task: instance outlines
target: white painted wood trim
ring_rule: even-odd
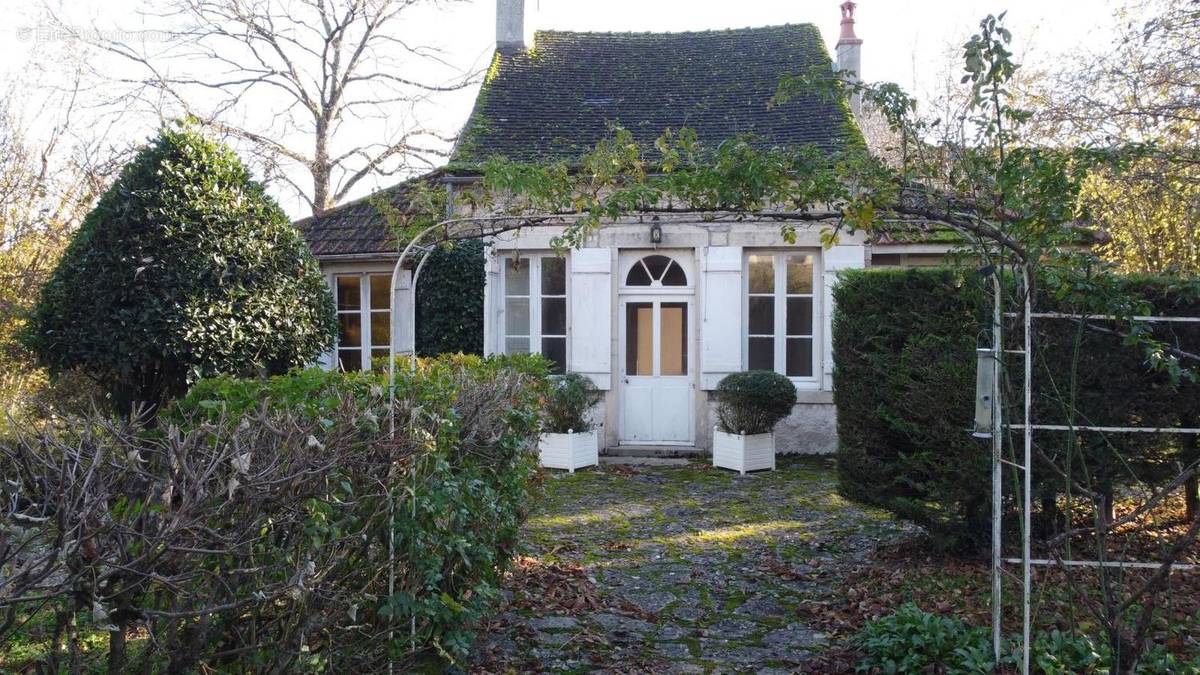
[[[833,370],[834,366],[832,338],[832,320],[835,309],[832,293],[840,272],[847,269],[863,269],[866,265],[866,245],[837,245],[826,250],[823,256],[822,291],[823,301],[821,305],[822,341],[822,377],[823,389],[833,390]]]
[[[713,466],[738,471],[743,475],[748,471],[768,469],[773,471],[776,467],[774,433],[746,435],[731,434],[721,431],[718,427],[714,427],[713,436]]]
[[[498,337],[500,322],[502,318],[499,313],[502,306],[503,292],[501,286],[501,259],[494,248],[489,247],[485,253],[484,311],[483,324],[484,339],[483,353],[488,356],[501,353]]]
[[[568,259],[568,357],[567,370],[585,375],[591,379],[597,388],[606,391],[612,388],[612,341],[613,319],[612,292],[612,251],[608,248],[581,248],[571,252]]]
[[[579,468],[598,465],[599,433],[594,429],[588,432],[566,433],[545,433],[541,435],[538,446],[541,466],[548,468],[565,469],[572,473]]]
[[[744,329],[742,319],[742,292],[743,246],[713,246],[702,249],[699,261],[702,305],[699,331],[700,347],[700,386],[705,390],[715,389],[719,381],[728,374],[742,370],[742,336]]]

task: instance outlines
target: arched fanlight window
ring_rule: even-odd
[[[686,273],[678,263],[669,257],[661,255],[651,255],[643,258],[634,263],[627,275],[626,286],[687,286],[687,281]]]

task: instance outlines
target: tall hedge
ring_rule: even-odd
[[[833,320],[835,402],[838,410],[840,488],[847,497],[884,508],[926,527],[942,547],[957,549],[984,547],[990,536],[990,444],[970,436],[974,412],[975,348],[990,344],[990,295],[984,282],[969,269],[864,270],[845,274],[834,291],[837,309]],[[1080,327],[1076,321],[1040,320],[1035,323],[1034,415],[1036,423],[1120,426],[1193,426],[1200,406],[1200,386],[1186,382],[1174,387],[1167,375],[1150,370],[1140,349],[1128,346],[1121,337]],[[1073,466],[1110,495],[1123,483],[1160,481],[1197,450],[1191,439],[1172,435],[1080,433],[1077,447],[1069,447],[1067,434],[1040,431],[1036,440],[1052,457],[1063,458],[1068,451],[1082,459]],[[1145,304],[1144,310],[1159,315],[1200,315],[1200,285],[1195,281],[1129,276],[1108,287]],[[1194,352],[1200,345],[1200,329],[1190,325],[1154,325],[1156,336]],[[1049,505],[1063,486],[1045,466],[1035,467],[1036,488]],[[1041,310],[1079,311],[1071,296],[1058,297],[1039,297]],[[1065,403],[1072,402],[1077,413],[1073,419]],[[1015,378],[1011,385],[1019,392],[1022,384]],[[1090,324],[1115,329],[1097,320]]]
[[[445,353],[483,354],[483,298],[485,277],[484,260],[485,245],[476,239],[457,243],[450,249],[439,248],[431,253],[418,281],[416,328],[416,347],[420,356],[434,356]]]
[[[108,390],[118,410],[127,410],[137,401],[155,405],[183,394],[189,381],[220,374],[281,373],[308,362],[331,345],[335,329],[333,301],[313,256],[281,208],[266,193],[231,149],[205,136],[190,123],[167,127],[127,165],[85,220],[43,290],[25,338],[40,360],[53,373],[81,369]]]

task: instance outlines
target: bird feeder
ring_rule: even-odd
[[[994,416],[996,375],[998,370],[995,352],[989,348],[981,348],[976,350],[977,356],[977,367],[975,409],[975,419],[973,435],[978,438],[992,438]]]

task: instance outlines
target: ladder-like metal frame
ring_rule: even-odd
[[[1103,433],[1168,433],[1186,435],[1200,434],[1200,428],[1133,427],[1034,424],[1032,413],[1032,328],[1034,319],[1069,319],[1115,320],[1114,316],[1032,311],[1031,266],[1027,264],[1021,268],[1024,296],[1023,312],[1003,312],[1003,276],[999,267],[993,274],[992,357],[993,366],[992,391],[993,410],[991,431],[992,449],[992,634],[995,661],[999,664],[1002,654],[1002,618],[1003,564],[1021,565],[1022,607],[1022,674],[1030,674],[1031,644],[1031,570],[1032,566],[1109,567],[1151,569],[1162,567],[1162,563],[1142,561],[1050,560],[1031,558],[1031,504],[1033,431],[1091,431]],[[1002,500],[1003,468],[1005,464],[1022,473],[1021,538],[1021,557],[1002,558],[1003,505]],[[1002,375],[1003,371],[1002,355],[1006,353],[1022,355],[1023,373],[1022,423],[1005,425],[1003,421]],[[1023,348],[1019,350],[1004,350],[1002,319],[1022,317]],[[1003,458],[1003,433],[1006,429],[1021,430],[1023,441],[1023,462],[1019,464]],[[1158,316],[1133,316],[1131,320],[1145,322],[1200,323],[1200,317]],[[1172,570],[1200,569],[1200,565],[1174,564]]]

